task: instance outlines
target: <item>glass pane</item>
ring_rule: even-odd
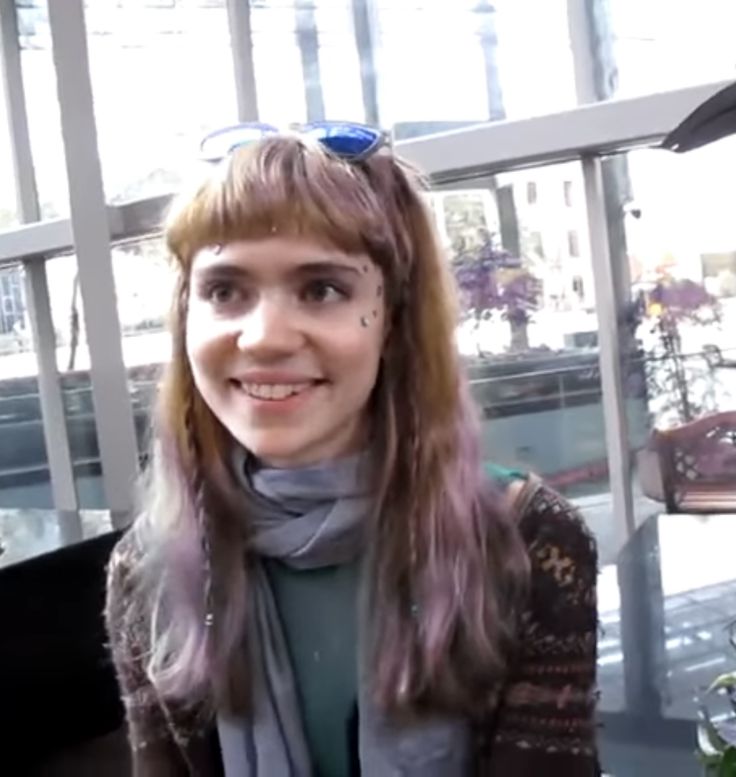
[[[31,145],[42,219],[69,216],[68,189],[57,92],[55,70],[52,56],[51,43],[46,4],[33,1],[18,8],[19,38],[21,49],[21,62],[26,100]]]
[[[617,96],[629,96],[664,91],[733,77],[736,61],[731,32],[736,24],[736,4],[731,0],[702,0],[695,6],[658,0],[641,0],[635,4],[628,0],[613,0],[605,3],[609,13],[596,14],[600,27],[597,40],[602,42],[596,55],[603,60],[604,68],[615,74],[610,84]],[[593,0],[603,10],[603,0]]]
[[[96,122],[106,195],[109,201],[127,200],[172,191],[178,187],[183,166],[193,158],[201,136],[210,130],[237,120],[233,67],[225,3],[190,3],[89,0],[86,5],[86,20]],[[45,216],[68,213],[63,149],[60,135],[55,131],[59,124],[55,77],[51,55],[51,42],[46,8],[34,6],[20,9],[21,41],[34,155]]]
[[[149,416],[159,365],[169,357],[170,339],[165,331],[165,321],[171,289],[171,276],[160,239],[151,239],[113,247],[112,256],[118,302],[118,311],[122,333],[123,359],[128,370],[129,388],[140,455],[145,455],[148,447],[150,421]],[[106,505],[101,475],[101,465],[97,438],[83,303],[78,284],[76,256],[55,257],[47,264],[53,320],[57,334],[57,364],[61,377],[67,425],[80,503],[83,508],[103,509]]]
[[[292,3],[270,0],[261,0],[261,2],[251,2],[251,24],[253,40],[253,53],[258,99],[259,116],[264,121],[280,125],[307,120],[304,72],[302,68],[302,58],[297,40],[295,10]],[[314,22],[314,14],[305,21]],[[319,88],[319,78],[312,85]],[[310,52],[304,52],[303,56],[308,57]],[[314,75],[319,76],[319,67]],[[312,50],[312,62],[315,55]]]
[[[12,165],[10,137],[8,130],[8,119],[6,109],[4,86],[4,80],[0,78],[0,231],[17,223],[18,217],[15,195],[14,172]]]
[[[359,120],[394,128],[400,138],[493,119],[527,117],[575,105],[573,66],[568,34],[566,3],[559,0],[550,3],[462,0],[458,2],[399,0],[378,3],[362,0],[251,0],[254,54],[260,116],[265,120],[280,123],[326,118]],[[529,67],[529,50],[545,67]],[[536,24],[527,22],[532,11]],[[444,53],[438,57],[438,40]]]
[[[730,206],[730,170],[736,161],[736,138],[731,138],[681,156],[643,149],[621,158],[628,178],[626,199],[608,209],[613,215],[612,233],[624,243],[615,249],[627,258],[623,288],[629,303],[628,329],[621,332],[622,344],[631,364],[640,364],[639,376],[642,386],[625,385],[626,392],[643,391],[647,399],[646,426],[630,428],[630,444],[637,466],[636,491],[639,518],[661,509],[667,497],[686,500],[710,484],[736,482],[736,455],[732,433],[717,428],[723,412],[736,411],[736,232]],[[652,430],[682,428],[696,419],[709,419],[696,433],[677,432],[681,444],[671,461]],[[655,503],[640,496],[642,492],[658,499]]]
[[[113,247],[113,264],[122,334],[123,359],[127,370],[139,451],[142,457],[147,456],[150,437],[150,415],[161,365],[169,359],[171,348],[170,338],[165,324],[171,297],[173,279],[162,240],[157,237]]]
[[[578,503],[603,544],[613,533],[598,359],[598,329],[581,170],[577,162],[498,176],[478,182],[477,187],[431,194],[439,229],[455,271],[463,301],[464,317],[458,331],[458,346],[466,360],[475,396],[482,412],[485,453],[489,464],[535,471]],[[577,235],[574,247],[568,236]]]
[[[574,71],[567,24],[567,4],[561,0],[543,3],[526,0],[432,2],[418,3],[413,0],[394,0],[378,4],[376,52],[381,123],[386,126],[395,125],[398,138],[438,131],[449,127],[505,118],[523,118],[575,106]]]
[[[67,429],[80,507],[91,509],[104,509],[106,505],[101,475],[101,465],[97,438],[90,372],[90,363],[86,332],[83,301],[79,285],[76,256],[58,256],[47,262],[47,272],[51,309],[57,340],[57,367],[60,377]]]
[[[319,56],[320,72],[326,117],[337,119],[349,119],[372,123],[377,120],[371,115],[370,100],[364,96],[361,86],[361,59],[366,70],[370,73],[370,54],[363,50],[364,40],[358,33],[359,21],[351,9],[360,7],[360,1],[336,0],[304,0],[316,6],[316,17],[319,33]]]
[[[24,291],[23,267],[16,265],[0,267],[0,508],[53,508],[53,501],[43,428],[37,376],[38,370],[30,329]]]
[[[237,118],[233,68],[225,3],[164,2],[142,3],[138,0],[124,0],[114,3],[103,0],[88,0],[86,11],[88,39],[95,108],[106,195],[109,201],[132,199],[171,191],[178,186],[182,162],[192,160],[200,138],[209,130],[234,122]]]

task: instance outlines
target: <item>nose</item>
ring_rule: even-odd
[[[304,334],[299,323],[298,311],[285,300],[276,295],[265,296],[240,319],[237,340],[237,346],[239,350],[250,355],[256,360],[271,360],[289,355],[300,349],[304,343]]]

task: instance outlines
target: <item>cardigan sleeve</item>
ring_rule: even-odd
[[[596,599],[597,555],[595,543],[578,513],[560,496],[544,486],[538,486],[520,520],[520,529],[527,546],[531,565],[531,585],[528,606],[523,615],[518,651],[503,689],[493,726],[486,736],[487,744],[484,777],[538,777],[593,777],[600,774],[595,746],[596,653],[598,623]]]
[[[144,624],[133,605],[129,575],[134,548],[130,535],[125,535],[114,549],[108,566],[107,589],[105,616],[109,645],[125,711],[134,777],[183,777],[189,773],[179,748],[173,739],[164,711],[157,694],[145,671],[145,657],[147,648]]]

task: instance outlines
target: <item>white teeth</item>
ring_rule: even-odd
[[[310,383],[292,384],[271,384],[241,383],[240,385],[243,391],[254,398],[269,400],[282,400],[296,394],[300,393],[311,385]]]

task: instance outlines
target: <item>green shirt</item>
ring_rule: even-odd
[[[359,563],[311,570],[296,570],[276,561],[269,561],[266,565],[289,650],[301,707],[303,723],[316,777],[346,777],[349,773],[348,725],[357,697],[357,602]]]

